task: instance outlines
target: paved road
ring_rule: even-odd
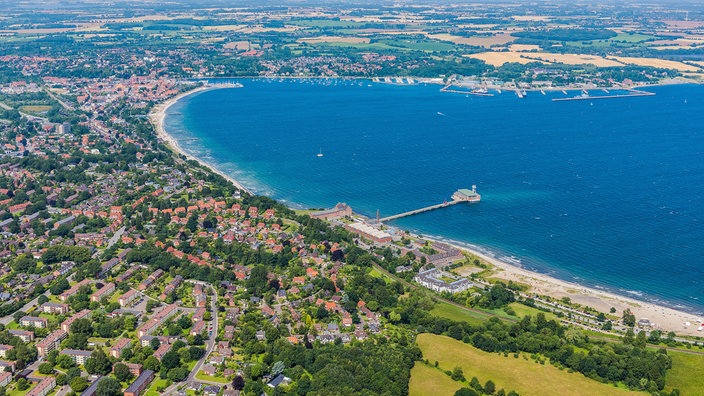
[[[211,298],[212,330],[209,338],[206,342],[206,350],[203,356],[196,364],[185,381],[173,384],[167,388],[162,393],[163,395],[167,395],[176,391],[178,387],[195,381],[210,384],[222,386],[224,384],[210,381],[197,380],[195,377],[199,371],[206,359],[214,349],[216,345],[215,338],[217,336],[218,328],[218,312],[217,308],[218,296],[217,289],[208,283],[194,280],[186,280],[189,282],[202,285],[205,287],[213,288],[214,294]]]
[[[125,232],[126,228],[127,227],[123,226],[114,233],[114,235],[110,238],[106,247],[106,250],[113,246],[113,245],[119,241],[124,232]]]
[[[55,95],[50,89],[46,88],[45,87],[45,92],[52,98],[58,102],[61,106],[68,110],[73,111],[74,107],[68,104]]]
[[[39,304],[38,303],[38,300],[40,296],[38,296],[23,306],[20,310],[24,312],[26,312],[35,305]],[[4,325],[6,325],[13,321],[14,319],[13,315],[7,315],[7,316],[0,318],[0,323]],[[48,297],[50,293],[49,289],[42,294]],[[74,274],[72,274],[67,278],[70,282],[73,278]]]

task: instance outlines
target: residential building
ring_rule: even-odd
[[[96,396],[98,383],[102,377],[103,376],[97,376],[99,377],[95,379],[90,386],[81,393],[80,396]]]
[[[310,217],[317,219],[329,220],[352,215],[352,208],[345,203],[339,203],[333,208],[321,211],[310,213]]]
[[[66,332],[69,333],[70,331],[70,327],[76,320],[84,318],[89,318],[92,313],[92,311],[88,309],[85,309],[75,314],[61,323],[61,329]]]
[[[24,396],[45,396],[51,392],[56,386],[56,381],[55,377],[51,376],[47,376],[37,385]]]
[[[12,373],[8,372],[3,372],[1,373],[0,374],[0,387],[6,387],[12,380]]]
[[[139,394],[147,388],[154,378],[154,371],[150,370],[145,370],[134,380],[124,392],[124,396],[139,396]]]
[[[459,278],[451,274],[441,271],[437,268],[433,268],[425,271],[421,271],[412,279],[421,285],[438,293],[443,292],[458,293],[470,289],[474,284],[465,278]],[[442,277],[453,279],[454,281],[450,283],[445,282]]]
[[[118,302],[122,307],[127,306],[133,301],[139,297],[139,293],[135,290],[131,289],[118,298]]]
[[[48,320],[45,318],[29,316],[25,316],[20,319],[20,325],[27,327],[46,328],[48,325]]]
[[[68,304],[62,304],[58,303],[46,302],[40,306],[40,310],[45,313],[56,314],[67,314],[70,308]]]
[[[70,357],[76,364],[80,365],[84,365],[88,358],[90,358],[92,351],[82,350],[65,349],[60,352],[60,355],[66,355]]]
[[[0,357],[5,358],[8,351],[12,350],[14,347],[10,345],[0,344]]]
[[[90,280],[89,279],[85,279],[70,288],[59,295],[59,299],[63,302],[67,301],[70,296],[77,294],[79,290],[82,286],[90,284]]]
[[[195,323],[190,331],[190,335],[194,336],[202,333],[205,327],[205,322],[203,321],[199,321]]]
[[[115,284],[111,282],[103,286],[102,288],[91,295],[90,300],[94,302],[99,302],[103,298],[102,297],[110,295],[111,293],[115,291]]]
[[[121,358],[123,351],[131,345],[131,340],[127,338],[119,338],[110,349],[110,355],[116,358]]]
[[[15,372],[15,368],[16,364],[14,361],[0,360],[0,372],[9,371],[13,373]]]
[[[50,352],[59,347],[59,344],[68,337],[68,333],[60,329],[53,332],[37,343],[37,351],[41,357],[46,357]]]
[[[23,341],[27,343],[32,342],[34,339],[34,333],[31,331],[26,330],[22,330],[10,329],[8,334],[18,337]]]
[[[159,346],[156,351],[154,351],[153,355],[157,360],[161,361],[164,355],[170,351],[172,347],[172,345],[167,343],[164,343]]]

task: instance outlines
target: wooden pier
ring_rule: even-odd
[[[400,218],[410,216],[424,212],[430,211],[454,205],[465,201],[457,200],[451,200],[453,201],[444,202],[440,204],[433,205],[410,211],[374,220],[375,223],[382,223],[388,221],[394,220]]]

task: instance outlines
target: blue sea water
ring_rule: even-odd
[[[440,92],[437,85],[403,86],[344,80],[242,80],[244,88],[211,90],[185,98],[167,110],[166,128],[187,152],[232,175],[250,189],[294,206],[322,208],[346,201],[355,211],[374,217],[378,208],[382,217],[448,200],[455,190],[476,184],[483,201],[478,204],[462,204],[394,221],[390,224],[419,233],[479,247],[499,257],[517,257],[523,267],[564,279],[695,312],[704,311],[704,86],[678,85],[646,88],[657,95],[622,99],[552,102],[552,98],[566,97],[562,92],[530,92],[522,100],[511,92],[482,97]]]

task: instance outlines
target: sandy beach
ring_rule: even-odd
[[[184,97],[197,94],[206,91],[216,89],[226,89],[231,87],[217,86],[201,86],[192,90],[180,94],[160,104],[156,105],[150,115],[150,119],[156,129],[157,137],[161,139],[176,153],[183,155],[189,159],[194,160],[207,167],[212,171],[220,175],[231,182],[235,186],[239,189],[253,195],[253,193],[232,177],[219,170],[210,164],[185,152],[174,138],[166,132],[164,124],[167,110],[174,104]]]
[[[608,314],[612,307],[616,309],[616,315],[620,315],[627,308],[631,310],[637,318],[647,318],[653,323],[655,328],[668,332],[673,331],[679,335],[704,335],[703,331],[697,331],[701,320],[699,316],[598,289],[585,287],[581,285],[561,280],[547,275],[529,271],[485,254],[476,250],[461,246],[455,246],[482,259],[496,267],[497,273],[492,277],[518,282],[529,285],[531,293],[550,296],[559,299],[568,296],[572,302],[591,307]],[[175,139],[167,133],[164,127],[164,121],[168,108],[184,97],[213,89],[221,89],[226,87],[202,86],[178,95],[156,106],[150,116],[159,137],[174,151],[200,163],[230,181],[238,188],[251,194],[243,185],[233,178],[200,159],[187,154],[179,145]],[[689,326],[684,325],[689,322]]]
[[[456,246],[458,248],[476,256],[496,267],[499,271],[492,277],[518,282],[529,285],[531,293],[550,296],[556,298],[569,297],[572,302],[591,307],[608,314],[612,307],[616,309],[615,315],[620,316],[625,309],[630,309],[637,319],[647,318],[654,324],[654,328],[662,330],[666,332],[673,331],[679,335],[702,335],[703,332],[697,330],[700,325],[697,321],[703,319],[699,316],[635,299],[598,289],[585,287],[581,285],[565,281],[546,275],[526,270],[466,247]],[[685,326],[685,322],[689,322],[690,326]]]

